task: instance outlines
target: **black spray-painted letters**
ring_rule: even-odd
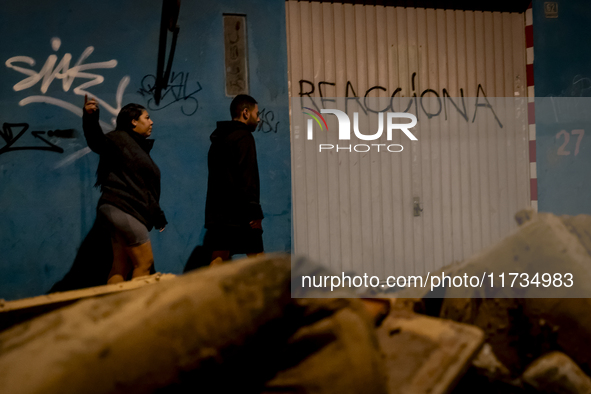
[[[3,123],[0,133],[0,136],[7,144],[0,149],[0,154],[6,153],[10,151],[25,150],[32,150],[51,151],[59,153],[64,153],[64,149],[52,143],[43,137],[43,135],[70,138],[74,135],[74,130],[70,129],[66,130],[58,130],[46,132],[44,131],[31,131],[31,135],[45,144],[41,146],[13,146],[29,129],[29,124],[25,123]]]
[[[159,104],[156,104],[154,96],[156,89],[156,76],[150,74],[143,77],[138,93],[145,97],[149,97],[147,101],[148,110],[155,111],[161,110],[177,102],[182,102],[181,107],[181,112],[187,116],[191,116],[197,112],[199,105],[198,100],[193,96],[203,89],[199,82],[195,82],[197,89],[187,94],[187,90],[189,83],[189,73],[181,72],[178,73],[172,72],[170,81],[166,81]]]

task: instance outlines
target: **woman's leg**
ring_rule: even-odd
[[[153,254],[151,246],[151,242],[149,240],[142,244],[134,246],[126,247],[125,250],[126,254],[130,258],[133,265],[133,270],[132,279],[135,278],[149,275],[150,269],[154,263]]]
[[[210,265],[214,266],[231,259],[230,251],[228,250],[217,250],[212,252],[212,255]]]
[[[154,262],[152,250],[148,232],[146,226],[132,216],[109,204],[104,204],[98,208],[111,224],[117,241],[113,243],[114,262],[112,272],[113,279],[108,283],[115,283],[126,279],[129,272],[133,269],[132,278],[148,275]]]
[[[112,237],[111,240],[113,252],[113,263],[108,279],[108,284],[113,284],[123,282],[127,277],[131,269],[131,265],[128,260],[128,256],[125,250],[123,245],[116,237]]]

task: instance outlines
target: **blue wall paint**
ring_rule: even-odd
[[[34,130],[77,129],[76,139],[65,139],[50,137],[50,141],[64,149],[63,153],[33,150],[8,152],[0,155],[0,298],[13,299],[41,294],[68,271],[80,244],[94,221],[99,192],[93,186],[99,157],[92,152],[70,162],[63,161],[86,147],[79,116],[59,106],[42,103],[19,105],[20,101],[30,96],[54,97],[80,108],[84,99],[73,90],[89,79],[76,78],[66,92],[60,79],[54,79],[44,94],[40,91],[42,80],[27,89],[16,91],[12,87],[28,76],[7,67],[4,62],[15,56],[27,56],[35,59],[35,65],[13,64],[39,72],[49,55],[56,54],[58,64],[66,52],[72,55],[71,68],[86,48],[93,45],[94,51],[82,64],[117,60],[116,67],[85,71],[103,76],[103,82],[86,89],[115,108],[117,87],[123,77],[130,76],[130,82],[124,92],[122,103],[135,102],[146,105],[149,97],[140,93],[143,76],[155,74],[162,1],[156,0],[119,2],[111,0],[85,5],[73,0],[54,3],[38,0],[0,3],[0,68],[0,123],[29,123],[30,129],[13,146],[46,146],[30,132]],[[209,138],[217,120],[228,120],[231,98],[226,97],[224,88],[223,13],[247,14],[250,92],[274,119],[271,123],[278,133],[255,131],[261,180],[261,203],[266,217],[263,222],[266,251],[291,251],[291,193],[285,13],[283,0],[212,1],[202,2],[182,1],[179,18],[180,32],[173,68],[174,72],[188,74],[186,93],[198,90],[192,97],[149,112],[155,123],[153,135],[156,141],[152,156],[161,169],[163,190],[161,204],[170,224],[163,233],[151,232],[157,271],[180,273],[193,248],[202,242]],[[112,117],[103,106],[100,119],[109,124]],[[55,36],[61,40],[60,49],[53,51],[51,41]],[[199,103],[196,112],[190,116],[183,115],[195,110],[195,99]],[[0,139],[0,149],[6,144]]]
[[[545,18],[544,0],[534,0],[533,6],[534,56],[534,68],[536,104],[536,139],[539,210],[559,214],[591,214],[591,185],[589,181],[591,174],[591,122],[587,114],[591,109],[591,99],[584,99],[580,97],[591,97],[591,52],[585,47],[591,40],[591,3],[587,0],[558,0],[558,18]],[[579,134],[575,130],[582,130],[586,133],[580,140],[578,153],[574,155]]]

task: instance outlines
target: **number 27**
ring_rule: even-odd
[[[566,150],[565,149],[570,139],[570,135],[565,130],[561,130],[560,132],[556,134],[556,139],[558,139],[562,136],[564,136],[564,142],[558,149],[557,155],[570,155],[571,152]],[[571,135],[579,135],[576,142],[574,156],[578,155],[581,141],[584,135],[584,129],[576,129],[571,131]]]

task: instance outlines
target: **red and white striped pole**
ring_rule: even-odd
[[[534,49],[532,4],[531,2],[525,13],[525,26],[526,48],[526,70],[528,105],[529,148],[530,176],[530,191],[531,207],[537,211],[538,207],[537,167],[536,162],[536,137],[535,114],[535,109],[534,74]]]

